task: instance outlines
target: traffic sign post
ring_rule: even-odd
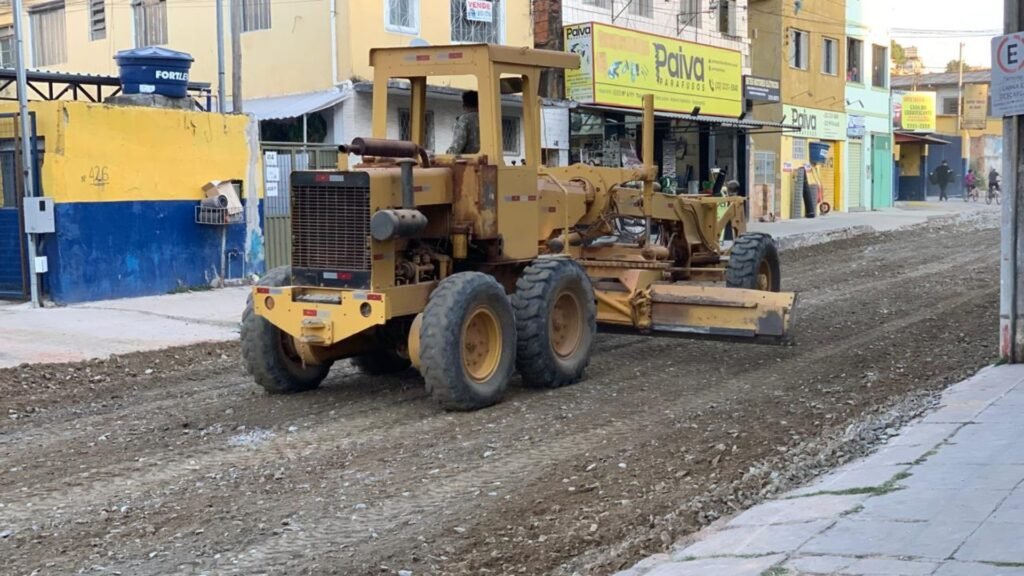
[[[993,39],[992,95],[993,115],[1004,117],[1004,156],[1002,168],[1004,201],[1002,207],[1000,282],[1000,356],[1002,361],[1012,363],[1024,363],[1024,213],[1020,209],[1024,202],[1021,184],[1024,180],[1024,79],[1024,4],[1018,0],[1004,0],[1005,36]]]

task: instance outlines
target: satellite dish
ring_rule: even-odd
[[[417,37],[410,41],[409,47],[423,47],[430,46],[428,42],[421,38]]]

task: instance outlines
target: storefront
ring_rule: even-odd
[[[570,161],[616,167],[641,162],[641,102],[644,94],[655,94],[656,124],[654,157],[662,187],[684,193],[707,193],[726,180],[738,180],[745,194],[750,186],[749,133],[758,130],[780,131],[787,127],[782,123],[745,120],[741,56],[739,52],[634,31],[596,23],[585,23],[565,27],[566,50],[581,55],[581,69],[566,72],[566,95],[580,104],[570,115]]]

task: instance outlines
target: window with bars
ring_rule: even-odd
[[[521,153],[520,138],[520,118],[513,116],[502,116],[502,144],[503,152],[507,155],[517,155]]]
[[[434,115],[433,111],[427,110],[426,115],[424,129],[424,140],[423,147],[431,151],[435,150],[434,127]],[[411,126],[411,113],[409,109],[399,109],[399,139],[408,141],[412,139]]]
[[[89,0],[89,14],[90,40],[94,41],[101,40],[106,38],[105,0]]]
[[[955,97],[947,97],[942,100],[943,115],[959,115],[959,98]]]
[[[501,44],[503,40],[503,0],[495,0],[488,2],[479,2],[480,7],[472,0],[450,0],[451,28],[451,38],[452,42],[475,43],[486,43]],[[489,11],[485,10],[487,6],[491,7]]]
[[[32,43],[32,61],[34,66],[38,67],[54,65],[66,62],[67,57],[65,19],[65,7],[63,2],[56,4],[52,4],[29,11],[30,28]]]
[[[14,47],[13,28],[10,26],[0,28],[0,67],[9,68],[14,68],[15,64],[14,59]]]
[[[167,43],[167,27],[166,4],[165,0],[133,0],[133,14],[135,30],[135,47],[141,47],[162,45]]]
[[[683,0],[679,17],[680,23],[683,27],[690,27],[700,29],[702,25],[702,16],[703,12],[702,5],[702,0]]]
[[[419,30],[418,5],[420,0],[384,0],[385,12],[385,26],[387,30],[409,34],[418,34]]]
[[[653,0],[632,0],[629,5],[629,10],[630,14],[646,18],[653,18]]]
[[[271,9],[270,0],[242,0],[242,31],[246,32],[262,30],[267,30],[271,28]]]

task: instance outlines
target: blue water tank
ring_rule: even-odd
[[[160,47],[146,47],[120,51],[114,57],[118,65],[123,94],[156,94],[176,98],[186,97],[190,69],[194,58],[189,54]]]
[[[826,163],[830,146],[823,143],[811,142],[809,146],[810,159],[813,164],[822,164]]]

